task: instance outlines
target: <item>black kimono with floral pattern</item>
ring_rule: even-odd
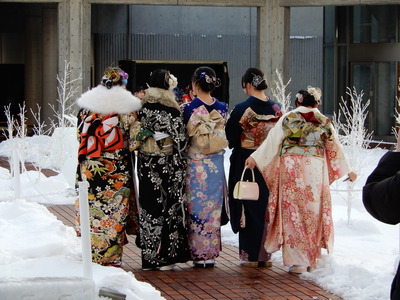
[[[143,130],[153,132],[163,133],[167,138],[161,139],[154,144],[153,151],[142,142],[138,152],[139,206],[140,239],[139,244],[142,250],[142,268],[156,268],[181,262],[186,262],[191,258],[188,248],[187,223],[187,216],[185,184],[187,161],[186,153],[187,137],[180,110],[170,104],[165,105],[164,101],[157,98],[151,98],[154,94],[161,97],[168,92],[155,88],[149,88],[146,92],[145,100],[150,98],[153,102],[144,103],[142,109],[138,114],[138,118],[142,125]],[[161,150],[165,145],[167,139],[173,145],[166,150]],[[151,135],[148,139],[154,139]]]

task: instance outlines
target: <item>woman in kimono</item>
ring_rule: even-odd
[[[321,248],[326,248],[329,254],[332,250],[334,237],[331,202],[330,185],[347,173],[352,182],[358,177],[355,173],[351,172],[334,129],[329,119],[319,112],[318,107],[320,102],[321,90],[309,86],[307,91],[301,89],[296,96],[296,103],[298,107],[282,116],[263,143],[246,161],[246,166],[252,169],[256,165],[264,177],[270,192],[267,217],[269,221],[265,247],[267,252],[272,253],[282,248],[283,264],[289,266],[289,273],[305,273],[309,268],[315,268],[321,253]]]
[[[255,179],[259,186],[259,199],[255,201],[238,200],[233,197],[233,190],[236,183],[240,181],[246,160],[260,145],[265,139],[269,131],[275,124],[281,114],[281,105],[268,97],[264,92],[267,88],[266,80],[262,71],[257,68],[248,68],[242,78],[242,84],[243,90],[248,97],[245,101],[235,106],[227,122],[226,129],[226,135],[229,142],[229,147],[233,149],[230,158],[230,168],[228,185],[229,189],[229,201],[230,223],[234,233],[239,233],[239,256],[242,266],[255,267],[259,267],[271,266],[271,262],[269,262],[271,255],[265,251],[264,245],[267,228],[265,217],[267,207],[269,192],[265,182],[260,172],[255,169]]]
[[[141,123],[141,131],[136,135],[136,139],[142,141],[138,151],[139,206],[140,226],[139,245],[141,249],[142,265],[143,270],[170,270],[174,268],[175,264],[187,262],[190,258],[188,246],[187,227],[186,188],[187,146],[187,136],[179,105],[172,90],[177,86],[177,79],[168,71],[161,68],[152,72],[148,83],[149,87],[142,100],[143,108],[138,114],[138,118]]]
[[[189,164],[187,174],[187,183],[189,222],[189,244],[194,267],[214,267],[215,260],[219,255],[221,248],[221,215],[226,186],[224,168],[224,154],[227,143],[224,129],[227,115],[227,105],[211,96],[212,91],[221,84],[215,72],[212,68],[203,66],[196,69],[192,77],[192,85],[195,97],[191,102],[182,105],[184,119],[189,135]]]
[[[130,146],[129,131],[136,121],[136,113],[141,107],[141,102],[125,88],[129,74],[116,67],[111,67],[106,69],[100,85],[86,92],[77,100],[77,104],[80,108],[78,119],[79,146],[77,176],[78,181],[84,180],[88,182],[89,219],[92,255],[92,261],[104,265],[121,266],[122,261],[123,245],[127,243],[126,230],[133,234],[138,231],[135,191],[132,177],[134,160],[130,151]],[[77,199],[76,206],[77,234],[80,235],[79,203]],[[133,227],[128,229],[126,224],[129,220],[133,221]]]

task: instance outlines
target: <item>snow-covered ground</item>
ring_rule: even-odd
[[[51,204],[73,204],[73,191],[70,184],[75,161],[64,165],[61,175],[46,178],[35,171],[23,172],[20,181],[20,198],[15,199],[15,183],[8,170],[0,168],[0,246],[0,299],[11,299],[7,293],[9,287],[28,278],[63,278],[83,276],[81,242],[75,235],[73,228],[66,226],[47,210],[45,206]],[[390,286],[396,269],[399,252],[399,226],[386,225],[374,219],[365,211],[361,199],[361,189],[367,177],[386,150],[378,149],[374,151],[368,149],[361,155],[370,156],[356,183],[350,218],[348,223],[348,207],[345,201],[347,194],[341,190],[347,189],[347,184],[340,181],[332,185],[333,212],[335,227],[335,248],[332,254],[324,253],[319,263],[319,268],[302,276],[317,283],[323,288],[345,299],[358,300],[389,299]],[[94,286],[97,295],[100,288],[109,287],[127,295],[127,300],[136,299],[161,299],[160,292],[150,285],[136,280],[134,274],[121,269],[93,264]],[[38,146],[49,145],[53,143],[45,139],[39,141],[35,139],[29,139],[30,161],[41,160],[46,155],[38,156]],[[237,235],[233,234],[229,224],[222,227],[223,243],[238,246]],[[273,260],[277,263],[281,263],[281,253],[273,253]],[[225,153],[226,170],[228,174],[230,150]],[[7,143],[0,144],[0,155],[7,152]],[[42,167],[52,167],[49,159],[43,161]]]

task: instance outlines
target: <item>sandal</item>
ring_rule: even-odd
[[[294,274],[300,274],[304,273],[308,271],[308,266],[302,265],[294,265],[290,267],[288,272]]]
[[[159,270],[164,271],[173,270],[175,266],[175,264],[171,264],[169,265],[165,265],[160,267]]]
[[[269,261],[262,261],[258,262],[258,266],[261,267],[266,267],[268,268],[273,266],[273,264],[271,260]]]
[[[211,260],[204,260],[194,261],[193,263],[193,267],[196,268],[213,268],[215,264],[215,260],[213,259],[209,259]]]
[[[255,261],[241,261],[240,264],[241,266],[246,267],[250,267],[254,268],[259,267],[259,262]]]

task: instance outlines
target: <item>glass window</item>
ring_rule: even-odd
[[[352,15],[353,19],[352,42],[357,43],[383,43],[396,42],[397,7],[392,5],[388,5],[384,6],[357,6],[353,7],[353,13]]]
[[[382,137],[391,135],[392,128],[395,124],[394,114],[396,97],[397,79],[395,75],[396,73],[396,62],[376,62],[375,70],[375,90],[374,101],[375,123],[376,121],[374,134]]]

